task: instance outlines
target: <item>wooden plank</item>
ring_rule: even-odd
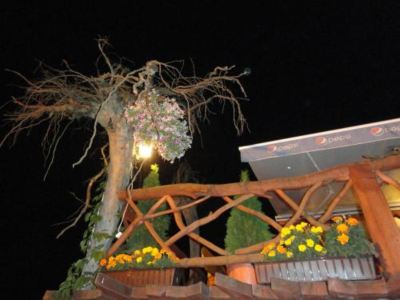
[[[220,289],[231,297],[231,299],[253,299],[252,290],[252,286],[248,284],[238,281],[220,273],[216,273],[215,276],[215,285],[220,288]]]
[[[328,290],[330,295],[341,297],[354,297],[358,298],[375,297],[385,297],[388,293],[386,283],[383,279],[376,280],[356,281],[350,281],[342,280],[335,278],[330,278],[328,281]]]
[[[301,299],[301,288],[299,283],[298,282],[290,281],[278,278],[272,277],[271,280],[271,287],[275,294],[276,293],[279,297],[279,299]]]
[[[95,285],[106,295],[110,295],[115,297],[119,297],[116,299],[130,299],[131,297],[132,291],[132,287],[128,286],[113,278],[104,273],[99,273],[96,277],[95,281]]]
[[[165,296],[169,299],[185,299],[196,300],[209,299],[209,290],[207,286],[202,282],[198,282],[198,283],[187,286],[171,286],[167,287]]]
[[[255,299],[272,300],[280,299],[278,295],[268,286],[264,285],[260,285],[258,284],[252,286],[253,292],[253,297],[254,295]]]
[[[210,286],[209,289],[209,295],[210,299],[231,299],[231,297],[220,288],[216,286]]]
[[[133,287],[132,286],[131,291],[130,299],[148,299],[147,295],[147,291],[146,287]]]
[[[304,299],[316,299],[314,300],[321,299],[327,299],[328,297],[328,292],[327,285],[325,281],[319,281],[317,282],[301,282],[300,285],[301,293],[303,297],[301,298]]]
[[[388,280],[386,284],[389,296],[392,297],[399,297],[400,299],[400,276],[393,276]]]
[[[365,218],[365,223],[368,231],[372,239],[378,246],[381,253],[380,260],[381,264],[384,268],[385,275],[393,276],[400,273],[400,259],[398,259],[400,246],[400,232],[397,227],[386,199],[376,179],[376,175],[368,163],[354,165],[349,168],[349,173],[353,183],[353,189],[356,195]]]
[[[165,299],[165,295],[167,287],[167,286],[149,285],[147,285],[146,288],[146,292],[148,299]]]

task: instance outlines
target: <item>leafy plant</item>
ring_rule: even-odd
[[[84,264],[88,261],[85,259],[79,259],[71,265],[67,272],[67,277],[60,285],[55,297],[56,300],[72,299],[71,298],[73,291],[81,289],[94,279],[95,274],[91,273],[85,274],[82,273]],[[93,229],[96,223],[101,220],[101,216],[99,215],[99,211],[102,197],[105,186],[106,179],[104,177],[98,185],[95,191],[95,196],[91,199],[92,207],[85,215],[84,219],[88,224],[87,228],[84,232],[82,240],[80,243],[80,248],[82,253],[86,253],[88,249],[88,245],[92,235],[94,235],[95,240],[102,240],[108,238],[108,234],[94,233]],[[97,262],[104,256],[104,252],[100,249],[96,250],[92,252],[92,256]]]
[[[163,250],[160,251],[157,247],[148,246],[142,249],[138,249],[129,254],[130,253],[122,253],[115,256],[111,256],[100,260],[100,266],[108,270],[124,270],[132,268],[163,268],[170,267],[174,266],[178,259],[173,253],[170,253]]]
[[[136,228],[131,237],[127,240],[126,244],[126,248],[128,251],[132,250],[141,249],[150,246],[154,247],[158,246],[158,244],[149,233],[145,226],[142,224]],[[168,235],[168,231],[170,224],[170,215],[165,215],[156,218],[152,220],[152,224],[154,228],[160,237],[164,240]],[[159,174],[159,168],[156,164],[152,164],[150,168],[150,172],[144,180],[143,185],[144,188],[158,186],[160,185]],[[137,205],[141,211],[145,214],[154,204],[157,200],[147,200],[145,201],[139,201]],[[166,209],[168,205],[164,204],[156,211],[161,211]]]
[[[227,233],[225,239],[225,248],[229,253],[233,253],[237,249],[253,245],[272,238],[272,234],[270,231],[269,225],[258,218],[245,212],[241,211],[237,208],[233,208],[227,222]],[[256,211],[262,212],[262,208],[261,203],[257,197],[252,197],[241,204]],[[245,182],[249,180],[248,171],[241,171],[241,181]]]
[[[133,104],[128,107],[125,114],[128,121],[134,127],[134,140],[139,143],[141,142],[154,144],[162,158],[173,163],[175,159],[183,156],[186,150],[190,148],[192,141],[192,137],[188,134],[189,130],[188,125],[185,119],[185,113],[174,98],[170,98],[160,94],[153,89],[151,91],[143,93],[141,97]]]
[[[365,255],[377,255],[373,245],[368,239],[365,231],[363,227],[356,218],[350,217],[351,218],[334,217],[332,226],[325,232],[321,226],[312,226],[306,222],[302,222],[298,224],[282,228],[279,242],[276,244],[272,242],[266,245],[261,252],[267,260],[277,261],[291,259],[305,259],[323,257],[357,257]]]

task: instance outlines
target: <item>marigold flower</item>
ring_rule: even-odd
[[[353,217],[351,217],[347,219],[347,224],[351,225],[349,226],[354,226],[358,225],[359,221],[355,218]]]
[[[298,247],[299,251],[302,252],[306,251],[307,248],[306,245],[302,244],[301,243]]]
[[[153,248],[152,252],[151,250],[151,255],[155,257],[155,256],[159,254],[159,249],[157,248]]]
[[[99,265],[103,267],[107,264],[107,259],[104,258],[100,260]]]
[[[276,251],[275,250],[271,250],[270,252],[269,250],[268,256],[271,257],[275,257],[276,255]]]
[[[286,254],[287,257],[289,258],[293,257],[293,252],[289,251],[287,251]]]
[[[286,246],[290,246],[295,238],[295,237],[293,234],[292,236],[285,240],[284,243]]]
[[[318,252],[322,252],[324,249],[322,245],[318,244],[316,244],[314,248],[315,251]]]
[[[291,230],[287,227],[283,227],[281,231],[281,236],[282,238],[290,234],[291,234]]]
[[[136,250],[132,253],[137,256],[141,254],[141,251],[140,250]]]
[[[299,224],[295,226],[296,230],[296,231],[300,232],[304,232],[304,227],[300,224]]]
[[[315,244],[315,242],[311,239],[307,239],[306,241],[306,245],[311,248],[313,248]]]
[[[141,263],[143,260],[143,258],[141,257],[137,257],[136,260],[137,263]]]
[[[299,225],[303,228],[307,227],[308,225],[308,223],[304,222],[303,220]]]
[[[295,226],[294,225],[290,225],[289,228],[290,230],[294,230],[295,228]]]
[[[149,247],[146,247],[142,249],[142,253],[144,254],[151,253],[153,249],[150,245]]]
[[[335,216],[331,218],[332,221],[336,223],[339,223],[343,221],[343,218],[339,216]]]
[[[286,252],[286,248],[280,245],[277,247],[277,251],[282,254],[284,254]]]
[[[337,237],[337,241],[341,243],[343,245],[347,244],[349,240],[349,236],[343,233]]]
[[[323,228],[320,226],[312,226],[311,228],[311,232],[316,234],[321,233],[323,232]]]
[[[349,231],[349,227],[344,223],[340,223],[342,224],[337,225],[336,230],[340,233],[347,233]]]

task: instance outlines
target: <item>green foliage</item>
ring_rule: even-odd
[[[241,211],[237,208],[233,208],[227,222],[227,233],[225,239],[225,248],[229,253],[233,253],[237,249],[249,246],[268,240],[272,238],[272,234],[269,229],[269,225],[258,218]],[[262,207],[261,203],[257,197],[253,197],[242,203],[242,205],[260,212],[262,211]],[[241,181],[245,182],[249,180],[249,176],[247,171],[241,171]]]
[[[327,255],[333,257],[356,257],[368,255],[377,255],[375,248],[369,240],[364,227],[360,224],[349,226],[346,225],[348,229],[348,231],[344,233],[338,232],[338,227],[342,224],[346,224],[345,219],[335,224],[330,230],[326,232],[325,241],[326,247],[328,251]],[[348,241],[344,244],[340,243],[340,236],[348,236]]]
[[[131,237],[127,240],[126,245],[127,250],[141,249],[148,246],[157,247],[158,245],[157,243],[150,234],[147,229],[143,224],[136,228]],[[170,223],[170,215],[165,215],[152,220],[153,227],[162,239],[166,239],[168,235],[168,231]],[[159,186],[160,185],[159,174],[159,167],[154,163],[151,167],[150,173],[148,175],[144,180],[143,185],[144,188]],[[143,213],[147,213],[150,208],[155,204],[156,200],[148,200],[144,201],[138,201],[138,207]],[[166,210],[167,206],[168,205],[164,204],[156,211]]]
[[[64,282],[61,283],[57,292],[55,295],[55,300],[67,300],[71,299],[73,291],[83,288],[86,284],[92,280],[92,275],[82,275],[82,269],[86,261],[85,259],[79,259],[69,267],[67,274],[67,277]]]
[[[265,246],[261,253],[264,254],[267,261],[276,261],[309,259],[321,257],[357,257],[369,255],[377,255],[376,251],[373,245],[369,240],[363,227],[356,218],[350,217],[351,218],[334,217],[333,222],[326,232],[321,226],[312,226],[306,222],[300,222],[300,224],[283,227],[280,233],[280,239],[277,245],[271,242]]]
[[[169,253],[163,250],[160,251],[157,247],[149,247],[144,248],[140,250],[138,249],[130,253],[121,253],[115,256],[111,256],[100,261],[100,265],[106,270],[124,270],[132,268],[138,269],[159,268],[164,268],[171,267],[175,266],[177,259],[173,253]]]
[[[83,267],[86,262],[86,259],[79,259],[71,265],[68,270],[66,279],[61,283],[55,297],[56,300],[64,300],[71,299],[73,291],[81,289],[93,280],[95,274],[82,274]],[[95,224],[102,219],[99,213],[103,193],[105,186],[106,178],[103,178],[100,182],[95,191],[95,195],[91,200],[91,209],[84,215],[84,221],[88,223],[87,229],[85,230],[80,246],[81,251],[85,254],[88,249],[88,245],[92,235]],[[100,261],[101,258],[104,257],[104,251],[95,248],[91,255],[96,261]],[[96,233],[94,238],[99,241],[103,240],[109,237],[109,235],[105,233]]]

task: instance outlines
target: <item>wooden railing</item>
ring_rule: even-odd
[[[379,184],[383,182],[400,189],[400,184],[394,179],[382,172],[400,167],[400,156],[390,156],[380,160],[368,161],[338,166],[334,168],[319,172],[297,177],[216,185],[191,184],[191,183],[160,186],[152,188],[128,190],[120,192],[119,197],[127,202],[134,213],[135,217],[127,226],[121,237],[113,243],[107,254],[112,255],[132,233],[138,225],[143,224],[161,248],[171,252],[170,246],[186,235],[221,256],[217,257],[191,258],[181,260],[180,264],[185,267],[193,266],[220,265],[238,262],[253,262],[262,261],[262,256],[258,253],[268,241],[237,250],[234,255],[229,255],[226,250],[194,232],[198,228],[215,220],[230,209],[235,208],[258,218],[278,231],[284,226],[288,226],[305,218],[310,224],[328,227],[327,223],[344,196],[352,188],[359,200],[368,230],[372,238],[379,246],[388,273],[400,273],[400,262],[393,262],[395,254],[400,247],[400,232],[397,228],[393,219],[383,221],[379,218],[386,218],[391,213],[386,201],[380,203],[378,207],[374,207],[373,202],[378,198],[382,198],[382,193],[379,188]],[[267,202],[271,199],[272,193],[294,212],[284,225],[277,222],[268,216],[241,205],[254,195]],[[307,209],[307,205],[314,194],[326,185],[338,181],[342,186],[341,190],[330,198],[324,212],[318,217],[313,216]],[[190,224],[185,224],[182,217],[182,211],[208,201],[214,201],[217,196],[226,203],[214,211]],[[162,240],[153,227],[151,220],[166,214],[172,214],[179,230],[166,240]],[[142,214],[135,201],[145,201],[151,199],[158,199],[146,214]],[[288,190],[305,190],[300,201],[296,201],[288,195]],[[182,205],[178,204],[177,197],[191,197],[192,202]],[[169,209],[157,212],[160,206],[168,203]],[[371,186],[378,187],[379,191],[375,189],[371,192]]]

